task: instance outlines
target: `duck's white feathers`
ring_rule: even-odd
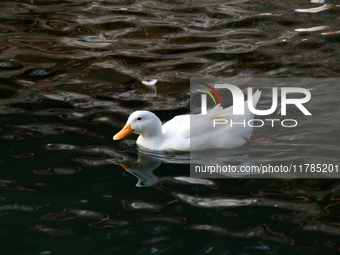
[[[254,117],[252,112],[249,111],[247,100],[244,104],[244,115],[233,115],[233,106],[223,109],[223,107],[219,105],[207,111],[207,115],[198,114],[177,116],[165,123],[162,127],[162,131],[163,135],[152,141],[149,139],[144,139],[140,136],[137,141],[137,144],[145,148],[152,150],[177,150],[181,151],[200,150],[215,148],[221,148],[225,149],[232,148],[243,145],[246,141],[243,137],[250,138],[253,128],[248,126],[248,121]],[[258,89],[253,96],[253,105],[255,108],[261,95],[261,93]],[[220,124],[213,127],[213,120],[216,119],[226,120],[229,122],[225,124]]]

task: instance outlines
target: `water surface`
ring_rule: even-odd
[[[189,78],[339,78],[339,7],[336,1],[321,3],[286,1],[118,1],[0,1],[0,136],[1,144],[0,211],[2,251],[9,254],[254,254],[334,254],[339,251],[338,240],[340,234],[338,209],[339,183],[337,179],[246,179],[242,178],[205,180],[189,178],[189,165],[180,157],[169,154],[165,162],[137,154],[133,136],[121,142],[113,142],[112,137],[124,124],[129,114],[138,109],[153,110],[164,122],[176,115],[189,112]],[[310,87],[318,99],[310,109],[323,118],[316,122],[306,123],[290,134],[281,129],[270,130],[264,129],[254,132],[254,138],[268,137],[273,143],[244,146],[230,152],[230,156],[251,156],[267,162],[302,160],[311,155],[335,162],[339,157],[338,119],[339,91],[337,84],[322,88],[316,83]],[[147,86],[141,82],[158,79],[156,86]],[[142,171],[137,170],[141,162],[149,167]],[[263,105],[271,103],[265,96]]]

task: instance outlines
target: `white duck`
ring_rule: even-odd
[[[140,110],[132,113],[129,117],[123,129],[114,136],[112,140],[119,140],[125,137],[131,133],[135,133],[140,135],[137,140],[137,145],[142,148],[153,151],[190,151],[212,149],[226,149],[238,147],[249,141],[253,128],[247,125],[248,120],[253,119],[253,114],[249,111],[246,100],[245,105],[245,115],[233,115],[233,106],[224,109],[219,105],[208,111],[206,115],[198,114],[188,115],[180,115],[175,117],[163,125],[158,117],[152,112]],[[228,120],[228,124],[213,126],[213,119],[224,119]],[[259,90],[253,96],[253,105],[256,106],[261,94]],[[245,120],[245,127],[241,124],[230,125],[231,120],[235,123],[243,123]]]

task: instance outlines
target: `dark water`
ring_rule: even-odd
[[[290,254],[337,254],[340,248],[339,205],[340,185],[338,179],[225,179],[201,180],[189,178],[189,166],[182,155],[169,155],[163,163],[153,158],[139,155],[134,145],[135,135],[121,142],[112,142],[112,137],[124,124],[129,114],[138,109],[152,110],[164,121],[176,115],[189,112],[189,92],[190,78],[224,78],[228,77],[257,78],[339,78],[340,11],[337,0],[318,4],[305,1],[61,1],[22,1],[0,1],[0,138],[1,142],[0,211],[1,254]],[[273,143],[246,146],[230,152],[259,158],[267,162],[303,160],[313,156],[334,163],[339,157],[339,88],[337,84],[324,87],[316,83],[309,85],[315,100],[311,107],[320,119],[306,123],[292,133],[286,133],[281,129],[263,129],[254,134],[255,138],[268,137]],[[155,87],[146,86],[141,82],[159,79]],[[139,164],[148,166],[138,171]]]

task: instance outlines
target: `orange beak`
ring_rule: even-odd
[[[113,140],[119,140],[125,137],[135,131],[132,129],[131,128],[131,127],[129,123],[126,123],[126,124],[121,131],[120,131],[116,134],[115,135],[113,138]]]

